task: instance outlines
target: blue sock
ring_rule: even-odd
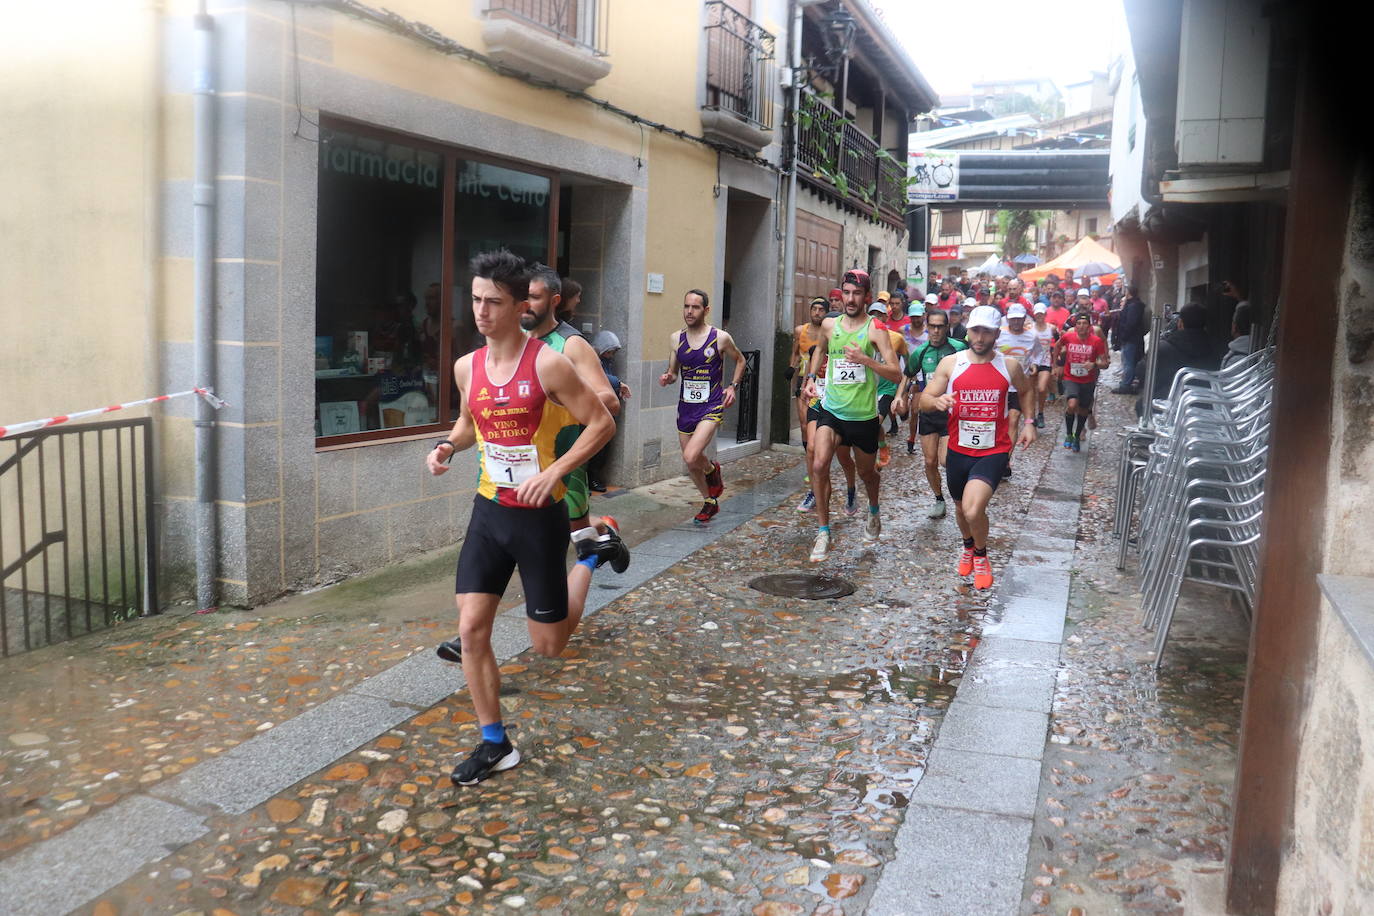
[[[577,564],[585,566],[590,571],[594,571],[597,567],[598,557],[594,554],[576,561]]]
[[[824,525],[819,527],[819,531],[828,534],[830,533],[830,525]]]
[[[498,722],[481,726],[481,733],[484,741],[500,744],[506,740],[506,730],[502,722]]]
[[[869,511],[870,515],[878,515],[880,510],[879,511],[879,506],[875,504],[871,504],[869,507]]]

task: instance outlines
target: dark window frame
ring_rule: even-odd
[[[453,354],[453,283],[458,267],[454,264],[456,167],[459,160],[475,161],[538,175],[550,180],[550,201],[547,237],[548,245],[544,263],[556,264],[561,182],[559,173],[546,167],[516,159],[496,156],[488,152],[444,143],[431,138],[322,112],[320,119],[321,130],[333,128],[373,139],[401,141],[444,157],[442,189],[440,343],[437,417],[444,418],[452,414],[450,399],[452,366],[462,354]],[[363,431],[344,435],[315,437],[316,452],[378,443],[421,439],[449,432],[454,422],[442,420],[433,424]],[[317,293],[315,308],[317,327],[319,302]],[[318,412],[318,394],[316,390],[312,395]],[[319,177],[316,173],[316,191],[318,196]]]

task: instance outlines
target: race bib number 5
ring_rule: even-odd
[[[992,448],[995,444],[995,421],[976,421],[960,420],[958,430],[958,442],[961,447],[971,449],[985,449]]]
[[[866,367],[858,363],[843,359],[836,359],[832,373],[832,380],[835,385],[854,385],[863,384],[866,380]]]
[[[488,443],[483,443],[483,460],[487,476],[498,488],[514,488],[537,475],[540,471],[538,451],[535,445],[509,446],[501,446]]]
[[[708,401],[710,394],[710,380],[683,380],[681,399],[684,403],[697,404],[702,404]]]

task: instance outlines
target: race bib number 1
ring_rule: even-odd
[[[977,421],[961,420],[958,425],[958,442],[961,447],[969,449],[985,449],[992,448],[995,444],[995,421]]]
[[[866,380],[866,366],[844,359],[836,359],[832,373],[832,381],[838,385],[854,385],[863,384]]]
[[[681,399],[684,403],[697,404],[703,404],[708,401],[710,393],[710,380],[683,380]]]
[[[538,451],[535,445],[511,446],[501,446],[484,442],[482,451],[485,470],[488,477],[499,488],[514,488],[537,475],[540,471]]]

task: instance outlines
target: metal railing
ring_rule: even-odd
[[[707,75],[705,108],[729,112],[762,129],[771,130],[773,126],[773,94],[775,84],[775,37],[722,0],[709,0],[706,4]]]
[[[747,442],[757,438],[757,421],[759,394],[758,385],[758,373],[761,356],[761,350],[742,351],[746,368],[737,392],[738,402],[738,423],[736,431],[736,442]]]
[[[803,96],[797,155],[801,175],[812,183],[833,191],[846,201],[891,220],[902,221],[906,203],[904,166],[886,154],[880,155],[879,144],[817,95],[807,91]]]
[[[0,440],[0,657],[48,645],[136,616],[158,612],[158,569],[153,505],[152,422],[147,417],[41,430]]]
[[[608,0],[488,0],[486,16],[516,19],[545,32],[560,40],[581,46],[598,56],[606,56],[607,12]]]

